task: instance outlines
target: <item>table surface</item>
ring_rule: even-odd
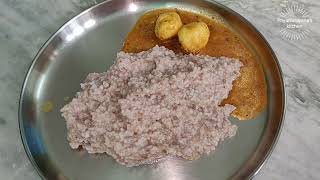
[[[260,172],[254,179],[261,180],[304,179],[313,180],[320,179],[320,60],[320,38],[319,33],[320,25],[317,21],[320,17],[320,0],[298,0],[294,1],[303,9],[309,12],[308,17],[311,21],[304,23],[302,28],[307,29],[308,37],[297,39],[289,39],[280,33],[281,27],[286,25],[279,19],[283,10],[291,6],[294,2],[283,0],[219,0],[219,2],[233,9],[249,20],[265,37],[275,52],[280,62],[284,77],[287,97],[286,116],[282,133],[278,143],[272,155]],[[0,0],[0,108],[0,173],[1,179],[12,180],[12,179],[35,180],[40,179],[30,163],[25,153],[20,139],[18,123],[18,107],[19,95],[23,79],[34,56],[42,45],[61,25],[80,12],[103,0],[4,0]],[[290,31],[289,26],[285,31]],[[293,31],[299,32],[294,28]]]

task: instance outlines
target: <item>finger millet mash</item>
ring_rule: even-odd
[[[66,121],[68,132],[68,139],[73,150],[82,147],[90,153],[107,153],[119,163],[129,167],[152,163],[170,156],[178,157],[189,160],[199,159],[203,155],[214,151],[220,142],[235,135],[238,128],[228,120],[231,113],[235,111],[237,107],[226,101],[236,79],[241,77],[247,62],[222,56],[216,57],[205,55],[204,51],[212,45],[206,43],[212,43],[212,24],[207,25],[208,22],[198,21],[191,22],[187,21],[185,12],[159,11],[155,10],[153,14],[147,14],[142,17],[146,19],[146,25],[141,18],[134,29],[129,34],[122,51],[118,53],[115,62],[108,71],[101,73],[90,73],[81,85],[81,90],[72,101],[61,109],[62,115]],[[149,27],[152,23],[152,36]],[[254,114],[249,111],[250,117]],[[144,29],[139,32],[139,27]]]

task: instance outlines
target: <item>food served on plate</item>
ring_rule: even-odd
[[[90,73],[81,85],[81,90],[72,101],[61,109],[62,115],[66,121],[68,132],[68,139],[72,148],[82,147],[90,153],[106,153],[110,155],[118,162],[127,166],[134,166],[151,163],[170,156],[178,157],[189,160],[194,160],[215,150],[219,142],[236,134],[237,127],[228,120],[231,113],[240,119],[246,119],[254,117],[264,106],[264,99],[257,101],[257,97],[264,98],[265,85],[262,72],[252,56],[235,34],[213,19],[189,12],[167,9],[150,11],[142,16],[128,36],[124,44],[122,51],[118,53],[115,62],[108,71],[101,73]],[[245,97],[253,99],[243,101]],[[231,47],[240,49],[229,49]]]
[[[234,136],[237,128],[229,122],[228,116],[236,108],[231,105],[218,106],[226,98],[232,87],[232,83],[239,75],[241,65],[240,61],[223,57],[217,58],[208,56],[188,55],[176,54],[172,51],[165,48],[157,46],[149,50],[138,53],[118,53],[116,63],[105,73],[91,73],[81,85],[81,90],[74,99],[62,109],[62,115],[66,120],[68,131],[68,138],[73,149],[81,146],[90,153],[107,153],[120,163],[129,166],[151,163],[167,156],[175,156],[190,160],[198,159],[203,154],[207,154],[215,149],[219,142],[228,137]]]
[[[147,50],[155,46],[156,45],[163,46],[177,53],[188,53],[182,47],[177,36],[176,36],[164,41],[159,39],[154,33],[156,21],[160,14],[171,12],[176,12],[180,17],[183,24],[187,24],[195,22],[203,22],[207,24],[210,32],[209,40],[205,47],[200,50],[198,54],[203,55],[207,55],[215,57],[219,57],[223,56],[238,59],[244,64],[240,71],[241,73],[240,77],[233,83],[233,87],[227,99],[225,99],[221,104],[233,104],[236,108],[232,113],[233,116],[241,120],[247,120],[255,118],[263,109],[264,111],[267,101],[267,96],[266,83],[261,65],[259,63],[255,54],[254,54],[231,28],[217,16],[211,17],[177,9],[155,9],[157,10],[150,11],[141,16],[127,37],[122,50],[125,52],[135,53]]]
[[[208,26],[203,22],[193,22],[183,26],[179,31],[178,34],[178,38],[181,45],[183,49],[187,52],[196,53],[200,51],[201,49],[205,47],[208,42],[210,34],[210,32]]]
[[[175,12],[170,12],[166,13],[160,14],[158,18],[157,19],[155,26],[155,35],[161,40],[165,40],[171,38],[177,34],[180,29],[183,25],[179,15]]]

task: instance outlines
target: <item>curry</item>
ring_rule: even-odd
[[[266,83],[263,70],[253,53],[245,44],[233,30],[223,23],[213,18],[191,12],[175,9],[159,9],[148,12],[141,17],[128,35],[124,43],[122,50],[126,52],[135,53],[147,50],[157,45],[165,47],[172,50],[176,53],[187,53],[182,49],[177,37],[165,40],[158,39],[154,32],[157,19],[160,14],[167,12],[174,11],[178,13],[183,24],[194,22],[204,22],[208,25],[210,32],[210,36],[207,45],[197,53],[202,55],[206,55],[218,57],[222,56],[239,59],[244,65],[241,69],[241,75],[235,82],[234,80],[233,88],[227,99],[224,100],[222,104],[230,104],[235,106],[236,110],[233,111],[232,115],[240,120],[247,120],[256,117],[265,107],[267,103],[267,92]]]

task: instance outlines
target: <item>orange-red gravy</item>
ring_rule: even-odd
[[[149,11],[140,18],[132,30],[128,35],[123,46],[122,51],[134,53],[143,51],[151,48],[156,45],[164,46],[172,50],[177,53],[180,52],[185,53],[181,47],[177,38],[178,37],[164,41],[160,41],[155,35],[154,31],[155,23],[159,14],[169,11],[176,11],[180,16],[183,23],[186,24],[192,22],[201,21],[206,23],[210,30],[210,37],[207,45],[198,53],[217,57],[224,56],[239,59],[244,65],[241,69],[241,75],[233,84],[233,88],[229,95],[229,97],[223,101],[223,104],[233,104],[237,109],[231,114],[235,117],[241,120],[253,119],[257,114],[263,110],[266,105],[267,101],[266,84],[263,71],[261,67],[251,52],[235,33],[222,23],[211,18],[190,12],[174,9],[159,9],[157,10]]]

